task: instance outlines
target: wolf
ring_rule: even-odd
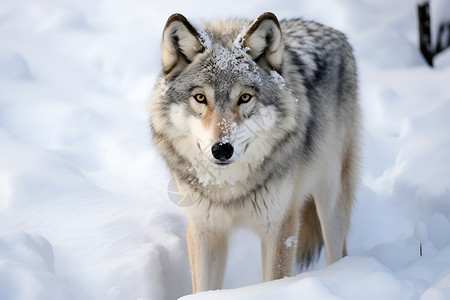
[[[358,176],[360,115],[356,69],[352,48],[343,33],[318,23],[295,19],[279,21],[273,13],[266,12],[253,21],[236,19],[205,21],[198,24],[190,22],[181,14],[170,15],[163,31],[162,42],[162,71],[150,98],[150,107],[152,138],[177,183],[178,190],[183,199],[188,221],[187,240],[192,279],[193,292],[222,288],[230,232],[237,227],[246,227],[255,231],[261,238],[262,264],[262,279],[266,281],[291,276],[296,260],[298,267],[307,267],[317,256],[324,243],[328,265],[346,255],[346,240]]]

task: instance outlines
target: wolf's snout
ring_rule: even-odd
[[[227,143],[218,142],[212,146],[212,154],[215,159],[222,161],[226,161],[230,159],[232,157],[234,150],[233,146],[230,143],[226,142]]]

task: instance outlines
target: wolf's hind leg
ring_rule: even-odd
[[[354,197],[355,183],[356,179],[357,165],[353,149],[349,147],[345,154],[341,164],[331,169],[320,190],[314,195],[317,211],[321,226],[327,254],[327,264],[330,264],[338,260],[347,254],[346,245],[346,237],[350,224],[350,218]]]
[[[300,229],[298,235],[297,255],[296,261],[300,271],[303,271],[309,267],[315,260],[319,258],[323,243],[322,229],[318,218],[317,211],[314,199],[312,196],[308,196],[305,201],[300,211]]]
[[[223,280],[225,271],[227,256],[228,237],[229,235],[227,231],[219,232],[210,230],[202,226],[189,224],[187,238],[192,277],[193,293],[222,288]]]
[[[343,209],[344,208],[336,203],[340,201],[340,199],[335,200],[332,204],[331,200],[329,206],[322,202],[324,200],[316,196],[317,202],[316,201],[317,210],[322,230],[322,234],[326,250],[327,264],[331,264],[342,258],[346,254],[345,241],[349,225],[349,217],[350,213]],[[333,196],[330,195],[328,199],[332,200]]]

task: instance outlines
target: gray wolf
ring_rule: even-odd
[[[242,20],[215,21],[194,25],[180,14],[171,15],[164,27],[162,42],[162,72],[150,100],[151,124],[153,141],[165,160],[178,185],[179,192],[189,200],[185,206],[188,222],[187,239],[194,292],[221,288],[226,264],[228,237],[233,228],[241,226],[253,229],[261,238],[263,280],[268,281],[291,275],[296,260],[299,266],[308,266],[325,244],[328,265],[346,255],[345,239],[348,231],[358,172],[360,110],[358,102],[356,68],[351,46],[343,34],[331,28],[319,24],[298,19],[278,21],[273,13],[264,13],[253,22]]]

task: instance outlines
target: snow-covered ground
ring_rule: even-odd
[[[358,61],[365,128],[361,182],[348,243],[349,256],[326,268],[322,257],[313,270],[291,278],[260,284],[261,270],[258,238],[251,232],[240,230],[232,236],[224,290],[188,296],[182,299],[408,299],[435,300],[450,299],[450,50],[436,57],[436,69],[430,69],[418,53],[416,5],[413,1],[366,0],[284,1],[267,0],[258,2],[231,0],[214,4],[210,1],[97,0],[87,1],[61,0],[3,0],[0,4],[0,300],[96,300],[100,299],[135,300],[171,300],[190,293],[191,287],[185,236],[186,220],[182,209],[168,200],[167,188],[170,178],[164,163],[151,145],[146,102],[160,69],[160,38],[167,17],[175,11],[193,19],[235,16],[253,19],[265,11],[273,11],[279,18],[300,17],[316,20],[344,31],[354,46]],[[419,256],[419,242],[423,242],[423,257]]]

